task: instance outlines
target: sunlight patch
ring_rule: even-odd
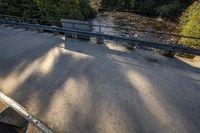
[[[139,93],[139,94],[144,101],[145,104],[151,112],[162,124],[166,125],[171,124],[172,120],[172,119],[169,115],[160,104],[156,97],[154,95],[154,89],[150,82],[142,75],[137,72],[131,71],[127,71],[127,76],[130,81],[130,82],[133,86]]]

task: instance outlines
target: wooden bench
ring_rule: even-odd
[[[78,20],[66,19],[61,19],[61,23],[63,28],[66,29],[71,29],[84,31],[91,32],[92,30],[92,25],[91,21],[82,21]],[[65,34],[66,36],[71,37],[77,36],[79,39],[90,40],[90,36],[81,35],[77,35],[66,33]]]

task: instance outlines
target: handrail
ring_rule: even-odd
[[[92,24],[93,28],[94,27],[112,28],[113,30],[113,28],[125,30],[129,29],[134,31],[137,32],[150,33],[163,35],[172,36],[180,38],[186,38],[191,39],[200,40],[200,37],[196,37],[190,36],[181,35],[174,33],[165,32],[161,31],[148,30],[144,30],[132,28],[127,28],[123,26],[112,26],[102,25]],[[25,18],[16,16],[6,15],[0,14],[0,16],[10,17],[14,17],[11,19],[15,18],[13,19],[19,19],[26,20],[35,21],[39,22],[40,21],[47,22],[56,23],[60,23],[61,25],[61,21],[55,20],[44,19],[40,19],[34,18],[36,19],[30,18]],[[89,24],[85,24],[76,22],[70,23],[72,22],[64,22],[66,23],[75,24],[83,25],[87,25]]]
[[[93,37],[110,40],[112,41],[116,41],[129,43],[133,45],[134,45],[135,42],[138,45],[152,48],[161,49],[167,51],[177,52],[181,52],[189,54],[197,55],[200,56],[200,49],[196,48],[182,46],[180,45],[170,44],[158,43],[150,41],[145,41],[140,39],[124,37],[125,36],[117,36],[105,34],[99,33],[90,32],[86,31],[72,29],[66,28],[55,27],[42,25],[32,24],[21,23],[8,21],[2,20],[0,18],[0,23],[9,24],[21,27],[28,28],[33,28],[41,30],[46,30],[54,32],[66,33],[71,34],[75,34],[87,36]]]
[[[31,114],[23,107],[16,102],[12,99],[4,94],[4,93],[0,91],[0,100],[9,106],[17,112],[22,116],[28,121],[40,130],[41,132],[46,133],[55,133],[54,131],[45,125],[39,120]]]

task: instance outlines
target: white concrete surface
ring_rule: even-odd
[[[108,43],[105,45],[97,45],[93,43],[70,39],[65,40],[61,37],[46,33],[40,33],[25,31],[21,29],[16,29],[0,27],[0,86],[2,91],[17,101],[33,114],[57,132],[61,133],[65,132],[70,133],[84,132],[95,133],[170,133],[196,133],[200,132],[200,69],[199,60],[192,61],[181,58],[177,59],[166,58],[156,53],[142,50],[130,51],[121,46]],[[37,132],[34,128],[29,127],[28,132]]]

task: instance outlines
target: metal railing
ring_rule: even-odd
[[[0,23],[5,24],[15,25],[15,26],[27,28],[33,28],[41,30],[45,30],[53,32],[58,32],[66,34],[75,34],[80,35],[93,37],[103,39],[114,41],[123,42],[125,42],[133,45],[136,44],[141,46],[165,50],[165,51],[178,52],[196,55],[200,55],[200,49],[182,46],[177,44],[170,44],[160,43],[149,41],[138,39],[133,37],[129,37],[119,36],[101,33],[96,32],[92,32],[84,31],[73,29],[67,29],[65,28],[48,26],[39,24],[37,19],[35,20],[31,20],[30,24],[28,21],[24,21],[24,19],[11,18],[5,17],[0,17]],[[179,37],[186,37],[184,36],[176,35]],[[161,34],[167,34],[165,33],[158,33]],[[200,39],[200,38],[194,38],[196,39]],[[185,38],[189,38],[191,37],[187,37]]]
[[[128,27],[130,28],[128,28],[124,26],[112,26],[96,24],[92,24],[92,27],[98,27],[100,29],[104,28],[115,29],[128,30],[126,29],[131,30],[133,30],[135,32],[150,33],[164,35],[178,37],[178,41],[179,40],[182,38],[195,39],[200,40],[200,37],[196,37],[181,35],[174,33],[165,32],[161,31],[148,30],[144,30],[133,28]],[[17,17],[17,16],[6,15],[0,14],[0,19],[5,19],[13,21],[24,22],[22,23],[36,24],[54,25],[60,27],[61,25],[61,21],[55,20],[44,19],[30,18]],[[77,24],[82,25],[88,25],[86,24],[75,22],[73,22],[73,24]],[[66,22],[64,23],[68,23],[72,24],[71,22]],[[45,23],[46,21],[46,24]]]
[[[43,123],[43,122],[39,120],[23,107],[16,102],[12,99],[4,94],[4,93],[0,91],[0,100],[4,103],[5,103],[17,112],[22,116],[29,122],[36,127],[43,133],[55,133],[55,132],[44,124]],[[15,119],[14,117],[13,119]]]

